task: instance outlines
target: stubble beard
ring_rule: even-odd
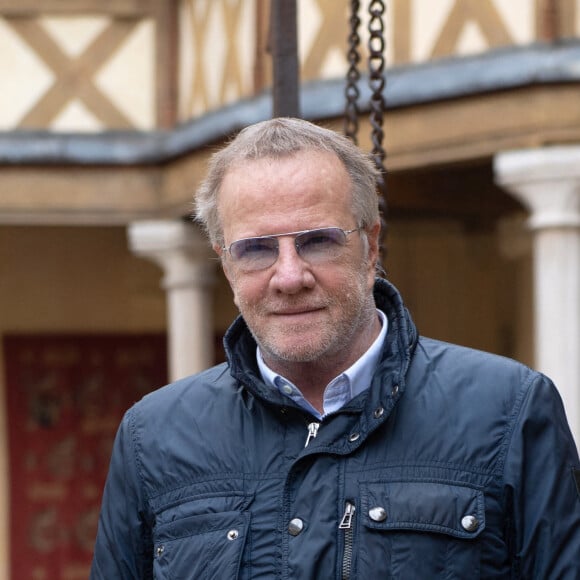
[[[255,306],[247,305],[246,314],[242,312],[253,336],[265,357],[281,363],[297,363],[330,362],[338,357],[346,358],[357,337],[371,324],[375,311],[374,299],[368,289],[366,276],[358,271],[356,285],[344,295],[329,297],[325,305],[326,315],[322,321],[305,325],[287,323],[283,326],[269,324],[262,328],[259,321],[267,320],[270,309],[265,303]],[[338,315],[333,317],[337,311]]]

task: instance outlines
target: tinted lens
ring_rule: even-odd
[[[251,270],[256,269],[265,268],[271,265],[276,261],[278,253],[278,243],[275,238],[267,237],[258,237],[239,240],[231,244],[229,251],[232,257],[242,268]]]
[[[314,230],[301,234],[296,237],[296,246],[301,256],[308,261],[327,258],[337,255],[346,242],[346,236],[344,231],[338,228],[322,228],[324,229]]]

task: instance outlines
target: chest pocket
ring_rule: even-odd
[[[485,509],[483,492],[479,489],[443,482],[421,481],[376,482],[362,483],[360,525],[357,550],[357,578],[377,578],[384,577],[409,578],[464,578],[468,569],[470,579],[480,577],[480,547],[478,539],[485,527]]]
[[[214,579],[233,580],[238,579],[244,547],[249,531],[250,515],[246,508],[251,498],[242,494],[230,494],[221,496],[201,497],[171,505],[158,514],[157,523],[153,531],[154,547],[154,561],[153,568],[155,580],[193,580]]]

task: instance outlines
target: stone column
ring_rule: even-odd
[[[212,290],[215,280],[215,262],[211,260],[213,254],[205,237],[195,224],[172,220],[137,221],[129,225],[128,234],[130,249],[138,256],[152,260],[161,267],[164,273],[162,284],[167,293],[169,370],[171,381],[200,371],[212,365],[214,360],[214,334],[212,310]]]
[[[533,235],[535,330],[535,366],[554,380],[562,396],[570,424],[576,441],[580,442],[580,145],[505,152],[497,155],[494,164],[496,182],[520,200],[530,212],[528,227]]]

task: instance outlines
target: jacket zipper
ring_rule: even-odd
[[[308,424],[308,432],[305,444],[305,447],[307,447],[311,441],[313,439],[317,436],[320,425],[320,424],[316,422],[311,422],[313,423]]]
[[[342,562],[342,580],[350,580],[351,575],[352,563],[354,533],[353,526],[353,518],[355,510],[355,505],[347,500],[345,507],[345,510],[339,526],[339,530],[344,530],[344,546]]]

